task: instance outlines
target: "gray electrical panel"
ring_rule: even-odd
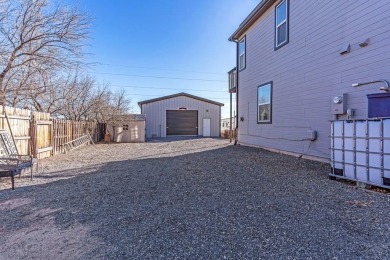
[[[315,141],[317,138],[317,131],[315,130],[309,129],[311,130],[307,130],[307,136],[308,140],[313,141]]]
[[[347,107],[347,94],[345,93],[340,95],[332,97],[331,104],[331,111],[333,115],[341,115],[346,113]]]

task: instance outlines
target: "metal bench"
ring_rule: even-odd
[[[37,163],[37,171],[38,169],[38,161],[29,155],[19,155],[16,147],[14,142],[7,130],[0,130],[0,177],[11,177],[12,185],[12,190],[14,190],[14,178],[18,173],[20,178],[23,169],[31,168],[31,181],[33,177],[33,165]]]

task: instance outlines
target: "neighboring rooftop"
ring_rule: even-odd
[[[155,102],[167,99],[183,96],[191,98],[205,102],[213,104],[220,106],[224,106],[224,104],[211,100],[207,99],[197,96],[185,93],[186,92],[182,92],[176,94],[165,96],[158,98],[151,99],[143,101],[138,102],[139,107],[140,106],[144,104]]]

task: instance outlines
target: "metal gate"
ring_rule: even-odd
[[[198,135],[198,110],[166,110],[166,125],[167,135]]]
[[[382,119],[352,120],[337,120],[331,122],[331,164],[332,168],[329,176],[347,179],[390,189],[390,118]]]

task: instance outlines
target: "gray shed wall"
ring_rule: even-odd
[[[359,119],[367,118],[367,94],[382,92],[377,89],[384,84],[367,85],[355,88],[351,86],[352,83],[363,82],[379,79],[390,79],[390,1],[347,0],[309,1],[290,0],[290,12],[289,43],[278,50],[274,51],[274,29],[275,3],[246,33],[246,69],[239,73],[239,118],[244,116],[244,121],[239,123],[239,141],[243,144],[255,145],[321,157],[329,158],[330,136],[331,105],[332,98],[343,93],[348,93],[347,107],[356,109],[354,118]],[[257,124],[257,86],[273,80],[272,115],[272,124]],[[300,140],[307,138],[308,129],[318,130],[318,139],[313,142]],[[351,43],[351,52],[344,55],[339,54],[340,45]],[[363,48],[358,45],[360,38],[370,37],[369,45]]]
[[[142,104],[141,110],[142,114],[146,114],[146,137],[150,138],[154,135],[157,137],[166,137],[166,110],[177,110],[181,107],[185,107],[189,110],[198,110],[198,135],[201,136],[203,135],[203,118],[211,118],[211,136],[216,137],[220,136],[220,129],[221,111],[220,106],[206,102],[191,98],[183,96],[176,97],[167,99],[145,104]]]

